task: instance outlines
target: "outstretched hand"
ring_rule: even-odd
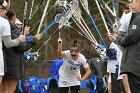
[[[29,35],[30,31],[29,33],[30,30],[30,27],[29,27],[26,25],[24,29],[24,35]]]
[[[110,34],[109,37],[110,42],[111,41],[115,41],[118,36],[118,34]]]
[[[21,42],[25,42],[26,40],[26,36],[24,35],[20,35],[19,38],[21,41]]]
[[[43,37],[42,36],[41,34],[38,34],[34,36],[37,38],[35,39],[39,40]]]

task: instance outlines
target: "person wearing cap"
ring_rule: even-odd
[[[3,77],[2,84],[1,88],[2,87],[1,93],[14,93],[19,79],[22,80],[24,79],[24,65],[23,61],[24,61],[23,57],[23,53],[26,51],[27,51],[31,48],[36,44],[37,44],[37,41],[41,39],[42,36],[38,34],[39,35],[35,35],[31,40],[27,42],[27,41],[22,43],[19,45],[15,47],[9,48],[7,48],[4,46],[3,50],[6,57],[5,60],[6,65],[5,68],[6,66],[6,71],[4,76]],[[21,33],[21,28],[18,27],[15,22],[16,22],[16,15],[14,11],[12,10],[8,10],[6,14],[6,15],[9,20],[11,28],[11,35],[12,39],[14,39],[18,37]],[[27,32],[29,32],[25,30],[29,30],[29,28],[28,27],[25,27],[24,31]]]
[[[0,4],[1,14],[0,16],[4,17],[7,11],[7,2],[4,0],[2,4],[1,6]]]
[[[62,39],[60,38],[58,38],[58,55],[61,57],[63,57],[63,63],[59,70],[59,81],[60,93],[68,93],[69,87],[71,91],[71,93],[80,93],[80,81],[82,81],[88,78],[88,77],[91,73],[90,67],[89,66],[87,62],[86,63],[86,59],[79,51],[79,45],[77,41],[78,40],[74,40],[70,48],[70,50],[62,51]],[[80,66],[83,65],[83,68],[84,66],[86,72],[85,72],[84,76],[81,77],[80,70]]]
[[[2,45],[2,41],[3,41],[5,46],[8,48],[19,45],[20,43],[25,41],[25,35],[21,35],[16,39],[12,40],[11,38],[11,34],[9,22],[5,19],[2,17],[1,16],[4,14],[2,13],[6,11],[6,7],[7,5],[6,1],[2,2],[1,1],[0,7],[0,83],[1,85],[2,78],[4,74],[4,63],[3,58]]]

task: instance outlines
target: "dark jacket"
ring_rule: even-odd
[[[5,74],[4,79],[15,79],[15,78],[19,79],[23,79],[24,77],[24,64],[23,60],[24,62],[23,55],[24,57],[24,52],[30,49],[31,48],[37,43],[37,39],[34,37],[30,42],[26,43],[27,42],[22,43],[18,46],[10,48],[8,48],[4,47],[5,55],[6,59],[5,57],[6,69],[6,70]],[[21,29],[19,29],[16,25],[12,24],[10,24],[11,28],[11,35],[12,39],[14,39],[18,37],[19,37],[19,36],[21,33]]]
[[[140,76],[140,13],[138,13],[131,21],[128,29],[128,33],[127,35],[123,37],[120,36],[116,39],[118,40],[118,44],[120,44],[123,48],[124,46],[123,53],[121,68],[121,73],[131,73],[137,75],[139,78]]]

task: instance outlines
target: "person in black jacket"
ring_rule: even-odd
[[[127,35],[123,36],[119,35],[114,36],[110,36],[114,39],[116,39],[121,46],[124,47],[122,61],[123,64],[121,66],[121,73],[123,74],[127,74],[128,76],[128,80],[130,87],[131,93],[140,93],[140,68],[139,70],[140,64],[140,0],[133,0],[131,4],[132,6],[132,12],[136,14],[132,15],[129,26],[128,30]]]
[[[22,43],[18,46],[10,48],[6,48],[4,45],[5,61],[6,65],[5,67],[6,71],[4,77],[3,76],[2,87],[2,92],[0,93],[14,93],[15,90],[19,79],[23,79],[24,77],[24,66],[23,59],[24,61],[23,56],[24,52],[29,50],[31,48],[36,44],[37,44],[37,40],[40,40],[41,39],[41,35],[37,34],[39,35],[35,35],[30,41]],[[6,14],[6,15],[8,18],[10,23],[11,29],[11,33],[12,39],[18,38],[21,33],[22,33],[20,28],[15,24],[16,19],[16,15],[14,11],[12,10],[8,10]],[[29,32],[29,27],[26,26],[24,30],[24,34]]]

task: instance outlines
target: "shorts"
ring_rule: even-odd
[[[17,79],[23,79],[24,73],[23,74],[24,70],[23,67],[24,69],[23,65],[24,67],[23,62],[18,61],[14,60],[16,61],[12,61],[8,60],[10,61],[7,60],[5,63],[6,63],[6,70],[5,74],[3,78],[4,80]],[[14,58],[16,59],[15,56]]]
[[[76,86],[64,87],[60,87],[60,93],[68,93],[69,87],[71,91],[71,93],[80,93],[80,85],[78,85]]]
[[[128,80],[130,87],[131,93],[140,93],[140,77],[137,76],[131,73],[128,73]]]
[[[3,76],[4,74],[4,63],[1,59],[0,64],[0,75]]]
[[[111,73],[109,73],[108,79],[108,83],[111,83]]]
[[[111,88],[112,92],[113,93],[121,93],[122,90],[121,89],[120,84],[120,80],[117,80],[116,74],[112,73],[111,74],[111,82],[112,90]]]

